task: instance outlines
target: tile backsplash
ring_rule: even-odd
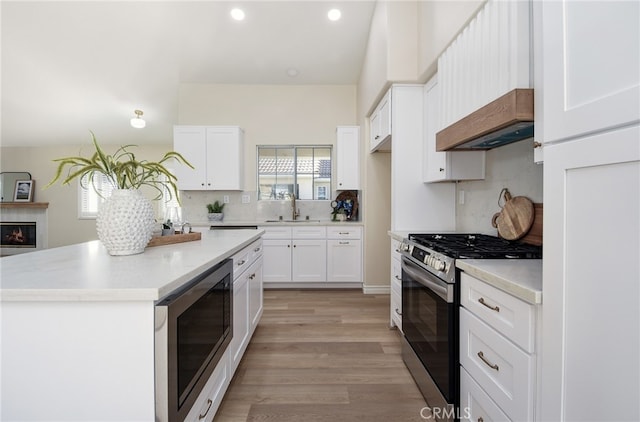
[[[183,218],[193,224],[204,223],[208,222],[206,205],[217,200],[222,204],[224,196],[229,196],[229,200],[224,209],[224,222],[243,221],[261,221],[277,219],[281,216],[285,219],[292,219],[292,213],[291,200],[277,201],[257,201],[257,191],[245,191],[241,192],[235,191],[181,191]],[[296,200],[296,207],[300,210],[299,219],[309,218],[315,220],[331,220],[331,200],[316,200],[312,201]],[[242,202],[244,198],[246,203]]]

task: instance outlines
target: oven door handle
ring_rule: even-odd
[[[432,291],[448,303],[454,303],[453,292],[453,286],[434,277],[430,277],[428,272],[412,262],[407,258],[403,256],[402,259],[402,270],[406,272],[412,279]]]

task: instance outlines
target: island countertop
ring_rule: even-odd
[[[99,240],[0,258],[0,301],[155,301],[175,290],[208,268],[233,255],[260,237],[265,230],[203,230],[201,240],[147,248],[141,254],[126,256],[110,256]]]

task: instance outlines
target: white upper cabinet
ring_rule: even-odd
[[[391,88],[383,97],[370,117],[370,152],[383,151],[391,151]]]
[[[530,1],[509,1],[489,0],[485,5],[438,59],[438,75],[441,95],[439,108],[441,115],[439,131],[499,97],[516,88],[532,88],[532,78],[530,52]]]
[[[174,150],[182,154],[196,169],[192,169],[183,165],[175,168],[175,174],[178,179],[177,185],[180,190],[243,190],[244,158],[244,134],[241,128],[233,126],[174,126]]]
[[[636,1],[609,2],[605,1],[555,1],[542,3],[542,58],[536,57],[536,62],[543,60],[544,102],[544,135],[540,140],[546,143],[591,133],[602,129],[618,127],[640,120],[640,28],[638,23],[640,18],[640,3]]]
[[[360,190],[360,130],[359,126],[339,126],[337,129],[337,150],[336,154],[337,160],[336,168],[337,170],[337,179],[336,190]]]
[[[424,86],[424,139],[423,179],[424,183],[448,181],[485,179],[485,151],[460,151],[440,152],[436,151],[436,133],[439,126],[439,98],[440,92],[438,84],[438,76],[436,75]]]

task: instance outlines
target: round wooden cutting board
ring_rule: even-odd
[[[505,203],[501,211],[493,216],[492,225],[497,228],[499,236],[507,240],[516,240],[521,238],[526,235],[531,228],[534,220],[534,207],[532,201],[523,196],[512,198],[508,190],[504,189],[504,193]]]

